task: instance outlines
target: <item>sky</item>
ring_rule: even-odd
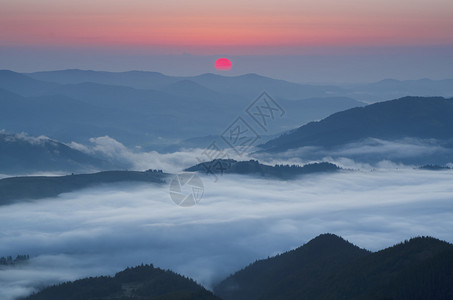
[[[296,46],[308,46],[427,45],[440,45],[453,39],[451,12],[453,5],[449,0],[402,0],[398,1],[380,0],[305,1],[288,0],[278,1],[244,1],[238,0],[224,1],[197,0],[188,2],[181,0],[155,1],[135,0],[131,1],[105,0],[58,1],[54,0],[21,0],[7,1],[3,0],[1,14],[2,24],[2,43],[16,45],[48,45],[71,46],[91,45],[106,46],[130,46],[153,45],[157,50],[192,51],[199,54],[207,51],[220,50],[224,47],[233,53],[246,54],[254,53],[258,47],[269,46],[272,54],[285,53],[294,53]]]
[[[364,72],[379,68],[368,79],[391,77],[395,70],[415,65],[413,69],[394,76],[403,79],[417,79],[407,77],[431,77],[437,79],[451,76],[453,40],[453,2],[446,0],[348,0],[336,1],[320,0],[244,1],[238,0],[222,1],[195,0],[190,2],[181,0],[156,1],[134,0],[130,1],[104,0],[57,1],[53,0],[0,0],[0,66],[19,71],[34,71],[59,68],[78,68],[121,71],[135,69],[153,70],[176,75],[194,75],[206,72],[215,72],[214,62],[217,57],[232,57],[233,69],[225,75],[254,72],[294,81],[340,81],[341,74],[327,75],[338,68],[343,69],[343,81],[363,79]],[[310,79],[307,72],[314,73]]]

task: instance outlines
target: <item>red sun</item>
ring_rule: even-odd
[[[227,71],[231,69],[232,68],[232,64],[230,60],[226,58],[220,58],[216,60],[215,64],[215,68],[218,70]]]

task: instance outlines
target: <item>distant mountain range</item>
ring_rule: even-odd
[[[249,98],[254,97],[265,89],[272,95],[283,98],[296,100],[305,98],[339,96],[352,98],[360,101],[373,102],[394,99],[406,96],[432,96],[453,97],[453,79],[433,80],[427,78],[416,80],[405,80],[385,79],[381,81],[372,83],[343,85],[342,86],[326,85],[299,84],[286,81],[273,79],[255,74],[247,74],[239,76],[223,76],[212,74],[205,74],[185,77],[177,76],[168,76],[157,72],[141,71],[119,72],[105,72],[74,69],[76,70],[67,70],[39,72],[24,74],[31,78],[42,81],[61,84],[73,84],[89,82],[111,85],[119,85],[133,87],[139,89],[160,89],[165,86],[169,86],[179,81],[191,81],[215,91],[231,94],[244,95]]]
[[[127,269],[111,277],[106,276],[82,279],[45,288],[26,299],[32,300],[46,299],[176,299],[222,299],[226,300],[259,299],[285,300],[298,299],[428,299],[453,299],[453,245],[431,237],[418,237],[377,252],[371,252],[360,248],[333,234],[322,234],[299,248],[262,260],[257,261],[226,278],[214,288],[214,295],[191,280],[170,271],[166,271],[147,265]]]
[[[336,150],[346,156],[354,152],[351,148],[365,146],[374,151],[379,148],[380,141],[400,142],[405,140],[422,141],[428,146],[429,153],[420,153],[418,158],[413,158],[419,164],[441,164],[453,161],[453,152],[440,150],[436,153],[437,147],[453,148],[453,99],[447,99],[440,97],[406,97],[400,99],[376,103],[365,107],[355,108],[336,113],[320,121],[309,123],[269,141],[261,146],[262,151],[273,153],[289,151],[306,147],[322,148],[327,150],[323,152],[316,148],[313,152],[323,153],[323,155],[332,155]],[[386,159],[393,160],[398,158],[392,157],[395,153],[373,153],[376,159]],[[401,147],[395,151],[407,151],[399,154],[402,161],[412,154],[407,148]],[[373,157],[365,157],[370,161]],[[350,157],[358,158],[358,155]]]
[[[322,120],[309,123],[273,139],[269,135],[265,136],[270,141],[258,146],[257,158],[266,153],[272,155],[287,153],[308,160],[322,160],[326,157],[338,158],[344,157],[369,163],[385,160],[422,166],[430,164],[444,166],[453,161],[453,100],[439,97],[406,97],[400,99],[376,103],[363,107],[358,107],[335,113]],[[117,96],[121,94],[118,90],[115,96],[93,97],[94,104],[61,96],[23,97],[4,90],[0,90],[0,102],[2,106],[0,123],[7,123],[19,132],[26,128],[33,128],[38,131],[47,131],[54,135],[71,137],[77,140],[87,138],[91,135],[99,136],[107,132],[124,136],[130,142],[136,139],[142,139],[150,132],[134,131],[135,125],[145,130],[150,126],[160,126],[136,117],[132,111],[138,114],[145,107],[152,111],[153,102],[137,95],[129,102],[138,104],[128,110],[122,108],[124,104]],[[128,168],[132,166],[111,162],[108,158],[87,154],[53,139],[32,137],[25,134],[12,134],[0,131],[0,174],[20,174],[44,171],[83,172]],[[211,136],[189,139],[178,145],[192,147],[203,146],[217,137]],[[283,172],[273,170],[255,169],[249,166],[254,172],[273,176],[290,176],[296,169]],[[183,130],[188,127],[175,121],[170,127],[163,126],[164,130],[171,131],[180,125]],[[298,102],[307,102],[312,109],[322,105],[312,98]],[[160,115],[154,119],[160,119],[162,123],[171,122],[171,118]],[[103,87],[83,84],[95,89],[92,94],[98,94],[95,90]],[[161,93],[150,91],[143,91],[144,93]],[[166,147],[174,152],[177,148]],[[240,172],[232,168],[229,172]],[[73,92],[81,92],[77,87]],[[120,89],[131,89],[122,87],[114,87]],[[98,118],[106,115],[108,119]],[[160,107],[161,113],[166,108]],[[19,110],[21,117],[16,116]],[[173,115],[169,109],[168,115]],[[337,100],[324,100],[333,102]]]
[[[258,261],[235,273],[215,287],[214,292],[225,300],[260,299],[284,300],[297,299],[436,299],[452,299],[453,292],[453,245],[430,237],[419,237],[380,251],[373,253],[355,246],[339,237],[331,234],[322,234],[303,246],[291,251],[263,260]]]
[[[58,71],[38,72],[26,74],[29,77],[37,80],[61,84],[75,84],[89,82],[111,85],[126,86],[132,87],[138,89],[167,89],[176,83],[183,81],[189,81],[218,92],[236,95],[242,95],[253,99],[265,89],[268,93],[285,98],[292,99],[297,99],[313,97],[325,97],[335,93],[340,93],[344,90],[338,87],[332,86],[303,85],[282,80],[273,79],[255,74],[248,74],[237,76],[222,76],[209,73],[196,76],[183,77],[179,76],[169,76],[155,72],[138,71],[122,72],[104,72],[80,70],[62,70]]]
[[[298,176],[302,175],[318,173],[333,172],[340,170],[340,168],[334,164],[324,162],[307,164],[302,166],[294,165],[277,165],[273,166],[261,164],[256,160],[242,161],[238,161],[231,159],[216,159],[211,161],[201,163],[186,169],[185,171],[193,172],[197,172],[214,175],[229,174],[236,174],[285,179],[292,179]]]
[[[334,95],[341,94],[341,89],[327,86],[302,85],[252,74],[233,77],[228,77],[211,74],[189,77],[174,77],[152,72],[128,72],[118,73],[72,70],[23,74],[2,70],[0,76],[0,128],[12,132],[26,132],[32,135],[44,135],[66,142],[86,143],[89,138],[108,135],[129,146],[140,146],[155,150],[160,149],[187,139],[209,135],[218,135],[238,116],[246,114],[245,109],[265,90],[282,106],[286,113],[284,118],[275,119],[264,134],[275,134],[305,123],[325,117],[337,111],[365,104],[347,97]]]
[[[84,143],[91,137],[108,135],[129,146],[139,146],[160,150],[190,138],[220,134],[238,116],[245,114],[245,108],[265,90],[277,101],[286,112],[283,118],[273,120],[267,131],[259,134],[276,134],[328,116],[333,113],[355,107],[363,106],[365,102],[390,99],[410,95],[425,95],[453,96],[453,80],[434,81],[426,79],[418,81],[404,81],[386,80],[377,83],[344,87],[321,85],[298,84],[252,74],[229,77],[211,74],[187,77],[169,76],[160,73],[135,71],[127,72],[107,72],[75,70],[52,71],[23,74],[2,70],[0,77],[0,128],[12,132],[26,132],[32,135],[44,135],[66,142],[74,141]]]
[[[352,92],[347,96],[370,103],[380,101],[400,98],[406,96],[420,96],[424,97],[439,96],[449,98],[453,97],[453,79],[435,80],[424,78],[425,79],[413,80],[406,80],[402,81],[393,79],[385,79],[378,82],[349,86],[348,89]]]
[[[437,81],[427,80],[403,82],[388,80],[373,84],[344,87],[296,84],[252,74],[229,77],[210,74],[188,77],[175,77],[153,72],[107,72],[70,70],[22,74],[5,70],[0,72],[0,128],[11,134],[25,132],[33,136],[45,135],[62,145],[74,142],[86,145],[92,137],[110,136],[130,148],[137,147],[143,151],[156,150],[162,152],[179,150],[185,148],[205,148],[216,137],[227,129],[239,115],[259,134],[260,151],[273,154],[304,148],[303,154],[293,153],[307,160],[321,160],[327,157],[344,157],[367,162],[386,160],[419,165],[432,164],[444,165],[453,161],[451,151],[444,150],[453,148],[452,100],[439,97],[408,97],[369,105],[352,98],[372,91],[377,96],[380,89],[393,95],[415,93],[449,94],[449,80]],[[93,158],[72,149],[70,158],[53,157],[51,151],[38,162],[30,161],[40,156],[19,157],[22,151],[9,151],[4,156],[9,158],[0,162],[0,173],[15,173],[53,170],[79,172],[84,168],[102,170],[119,168],[101,158]],[[266,89],[285,112],[281,118],[269,119],[267,129],[261,128],[244,110]],[[410,138],[417,151],[392,151],[385,143]],[[63,146],[61,154],[71,150]],[[313,146],[311,151],[304,151]]]

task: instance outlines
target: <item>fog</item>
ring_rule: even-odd
[[[292,149],[279,153],[256,153],[255,156],[261,161],[267,161],[271,163],[284,161],[288,159],[294,162],[308,162],[311,160],[320,160],[333,162],[337,163],[341,166],[348,167],[363,168],[365,165],[367,169],[381,166],[383,162],[391,161],[396,165],[403,165],[421,166],[427,164],[434,164],[445,165],[453,161],[453,152],[450,145],[434,139],[425,139],[407,138],[395,140],[385,140],[374,138],[368,138],[363,140],[349,143],[330,148],[326,148],[318,146],[308,146]],[[346,161],[346,166],[341,163]],[[296,158],[304,158],[299,160]]]
[[[167,153],[160,153],[156,151],[145,152],[140,149],[132,149],[127,147],[120,142],[108,136],[90,138],[90,144],[84,145],[73,142],[68,145],[75,149],[102,159],[111,161],[115,165],[136,170],[161,169],[167,172],[175,173],[204,161],[208,161],[212,158],[231,158],[239,161],[244,160],[257,159],[262,163],[271,165],[280,164],[296,164],[301,165],[316,161],[326,161],[334,163],[344,168],[353,169],[365,169],[412,168],[427,164],[434,164],[445,165],[453,161],[452,151],[436,140],[425,140],[410,138],[390,141],[373,138],[369,138],[362,141],[342,145],[332,149],[327,149],[322,147],[308,146],[290,150],[280,153],[271,153],[259,152],[260,148],[252,147],[249,152],[239,156],[233,149],[227,148],[211,153],[209,158],[206,154],[206,149],[201,148],[181,149],[177,152]]]
[[[167,172],[179,172],[187,168],[200,163],[211,159],[205,154],[206,148],[199,148],[181,149],[179,151],[168,153],[161,153],[157,151],[151,151],[147,152],[140,149],[132,149],[127,147],[117,140],[108,136],[90,138],[90,144],[85,145],[73,142],[68,144],[72,148],[94,156],[103,159],[111,161],[114,165],[127,167],[136,170],[161,169]],[[212,152],[212,158],[230,158],[238,160],[247,160],[253,157],[246,154],[242,155],[238,155],[233,149],[229,148]],[[282,161],[289,161],[285,157]]]
[[[229,274],[258,259],[265,258],[300,246],[321,233],[329,232],[337,234],[362,247],[376,251],[413,236],[428,235],[453,242],[453,171],[428,171],[405,169],[383,168],[376,171],[344,171],[335,174],[308,176],[292,181],[267,180],[250,177],[223,175],[216,182],[212,176],[201,176],[206,190],[200,203],[192,207],[179,207],[171,201],[167,185],[116,185],[64,194],[57,198],[0,207],[0,256],[26,254],[31,256],[30,263],[0,270],[0,299],[8,299],[27,294],[44,285],[88,276],[112,274],[128,266],[151,262],[158,267],[170,269],[193,278],[208,288]]]

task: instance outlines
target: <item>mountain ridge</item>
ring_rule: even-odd
[[[67,282],[45,288],[38,292],[31,295],[24,299],[31,300],[39,300],[58,299],[77,300],[82,299],[87,300],[110,299],[120,300],[131,299],[153,300],[178,299],[197,300],[221,300],[192,279],[180,275],[172,271],[156,268],[152,265],[142,265],[136,267],[124,269],[113,276],[104,276],[81,279],[71,282]]]
[[[147,79],[144,72],[138,72],[144,84],[134,80],[135,73],[109,73],[86,71],[100,80],[93,80],[82,71],[76,71],[74,76],[79,80],[67,80],[58,72],[52,73],[61,83],[51,83],[50,87],[46,84],[35,93],[31,90],[25,95],[0,92],[0,103],[4,109],[0,111],[0,127],[11,132],[27,132],[33,135],[46,135],[64,142],[86,143],[90,138],[107,135],[128,146],[139,146],[155,150],[164,149],[174,143],[165,141],[184,140],[193,137],[218,134],[224,130],[230,120],[234,120],[249,105],[255,100],[267,86],[259,80],[252,85],[245,83],[238,79],[214,75],[215,84],[211,86],[195,80],[191,77],[171,77],[169,81],[159,82]],[[274,134],[295,126],[300,122],[307,122],[330,114],[338,110],[363,105],[351,99],[343,98],[324,98],[309,103],[300,100],[304,95],[299,93],[301,97],[295,100],[281,99],[277,92],[276,100],[289,107],[287,117],[274,120],[273,126],[269,128]],[[272,81],[278,91],[288,92],[287,88],[272,79],[265,79]],[[7,72],[5,76],[11,76],[12,82],[15,77],[28,78],[20,73]],[[65,108],[76,101],[80,101],[72,113]],[[132,76],[129,83],[118,76]],[[21,82],[17,82],[19,92],[24,89]],[[304,90],[300,85],[287,83],[293,87]],[[0,88],[9,92],[8,87],[0,84]],[[294,121],[299,111],[301,115],[297,122]],[[27,79],[36,82],[40,82],[31,78]],[[44,118],[39,114],[45,114]]]
[[[44,288],[25,299],[31,300],[48,299],[121,299],[221,299],[227,300],[258,299],[393,299],[450,299],[453,294],[451,282],[453,278],[453,244],[431,237],[423,236],[415,237],[378,251],[373,252],[363,249],[332,233],[326,233],[317,236],[298,248],[264,259],[256,261],[227,277],[214,288],[214,294],[204,289],[194,281],[170,271],[165,271],[150,265],[143,265],[123,270],[112,276],[91,277]],[[164,294],[165,298],[158,298]]]
[[[350,248],[349,243],[334,235],[329,234],[319,236],[298,248],[270,258],[258,261],[231,275],[217,285],[213,291],[225,300],[260,299],[432,299],[446,299],[453,294],[453,288],[449,282],[453,277],[453,269],[444,270],[453,267],[453,245],[437,239],[428,237],[417,237],[376,252],[371,252],[358,248]],[[348,252],[344,249],[353,249],[357,252],[347,258],[337,253],[339,261],[335,264],[335,252],[338,248]],[[441,269],[445,278],[436,278],[435,272]],[[335,247],[335,242],[340,245]]]
[[[280,152],[307,146],[317,146],[330,147],[349,143],[370,137],[391,140],[411,137],[431,139],[435,138],[444,139],[453,139],[453,98],[449,99],[438,97],[406,97],[398,99],[377,103],[362,107],[354,108],[335,113],[320,121],[309,123],[294,130],[290,134],[283,135],[260,146],[263,150],[271,152]]]

